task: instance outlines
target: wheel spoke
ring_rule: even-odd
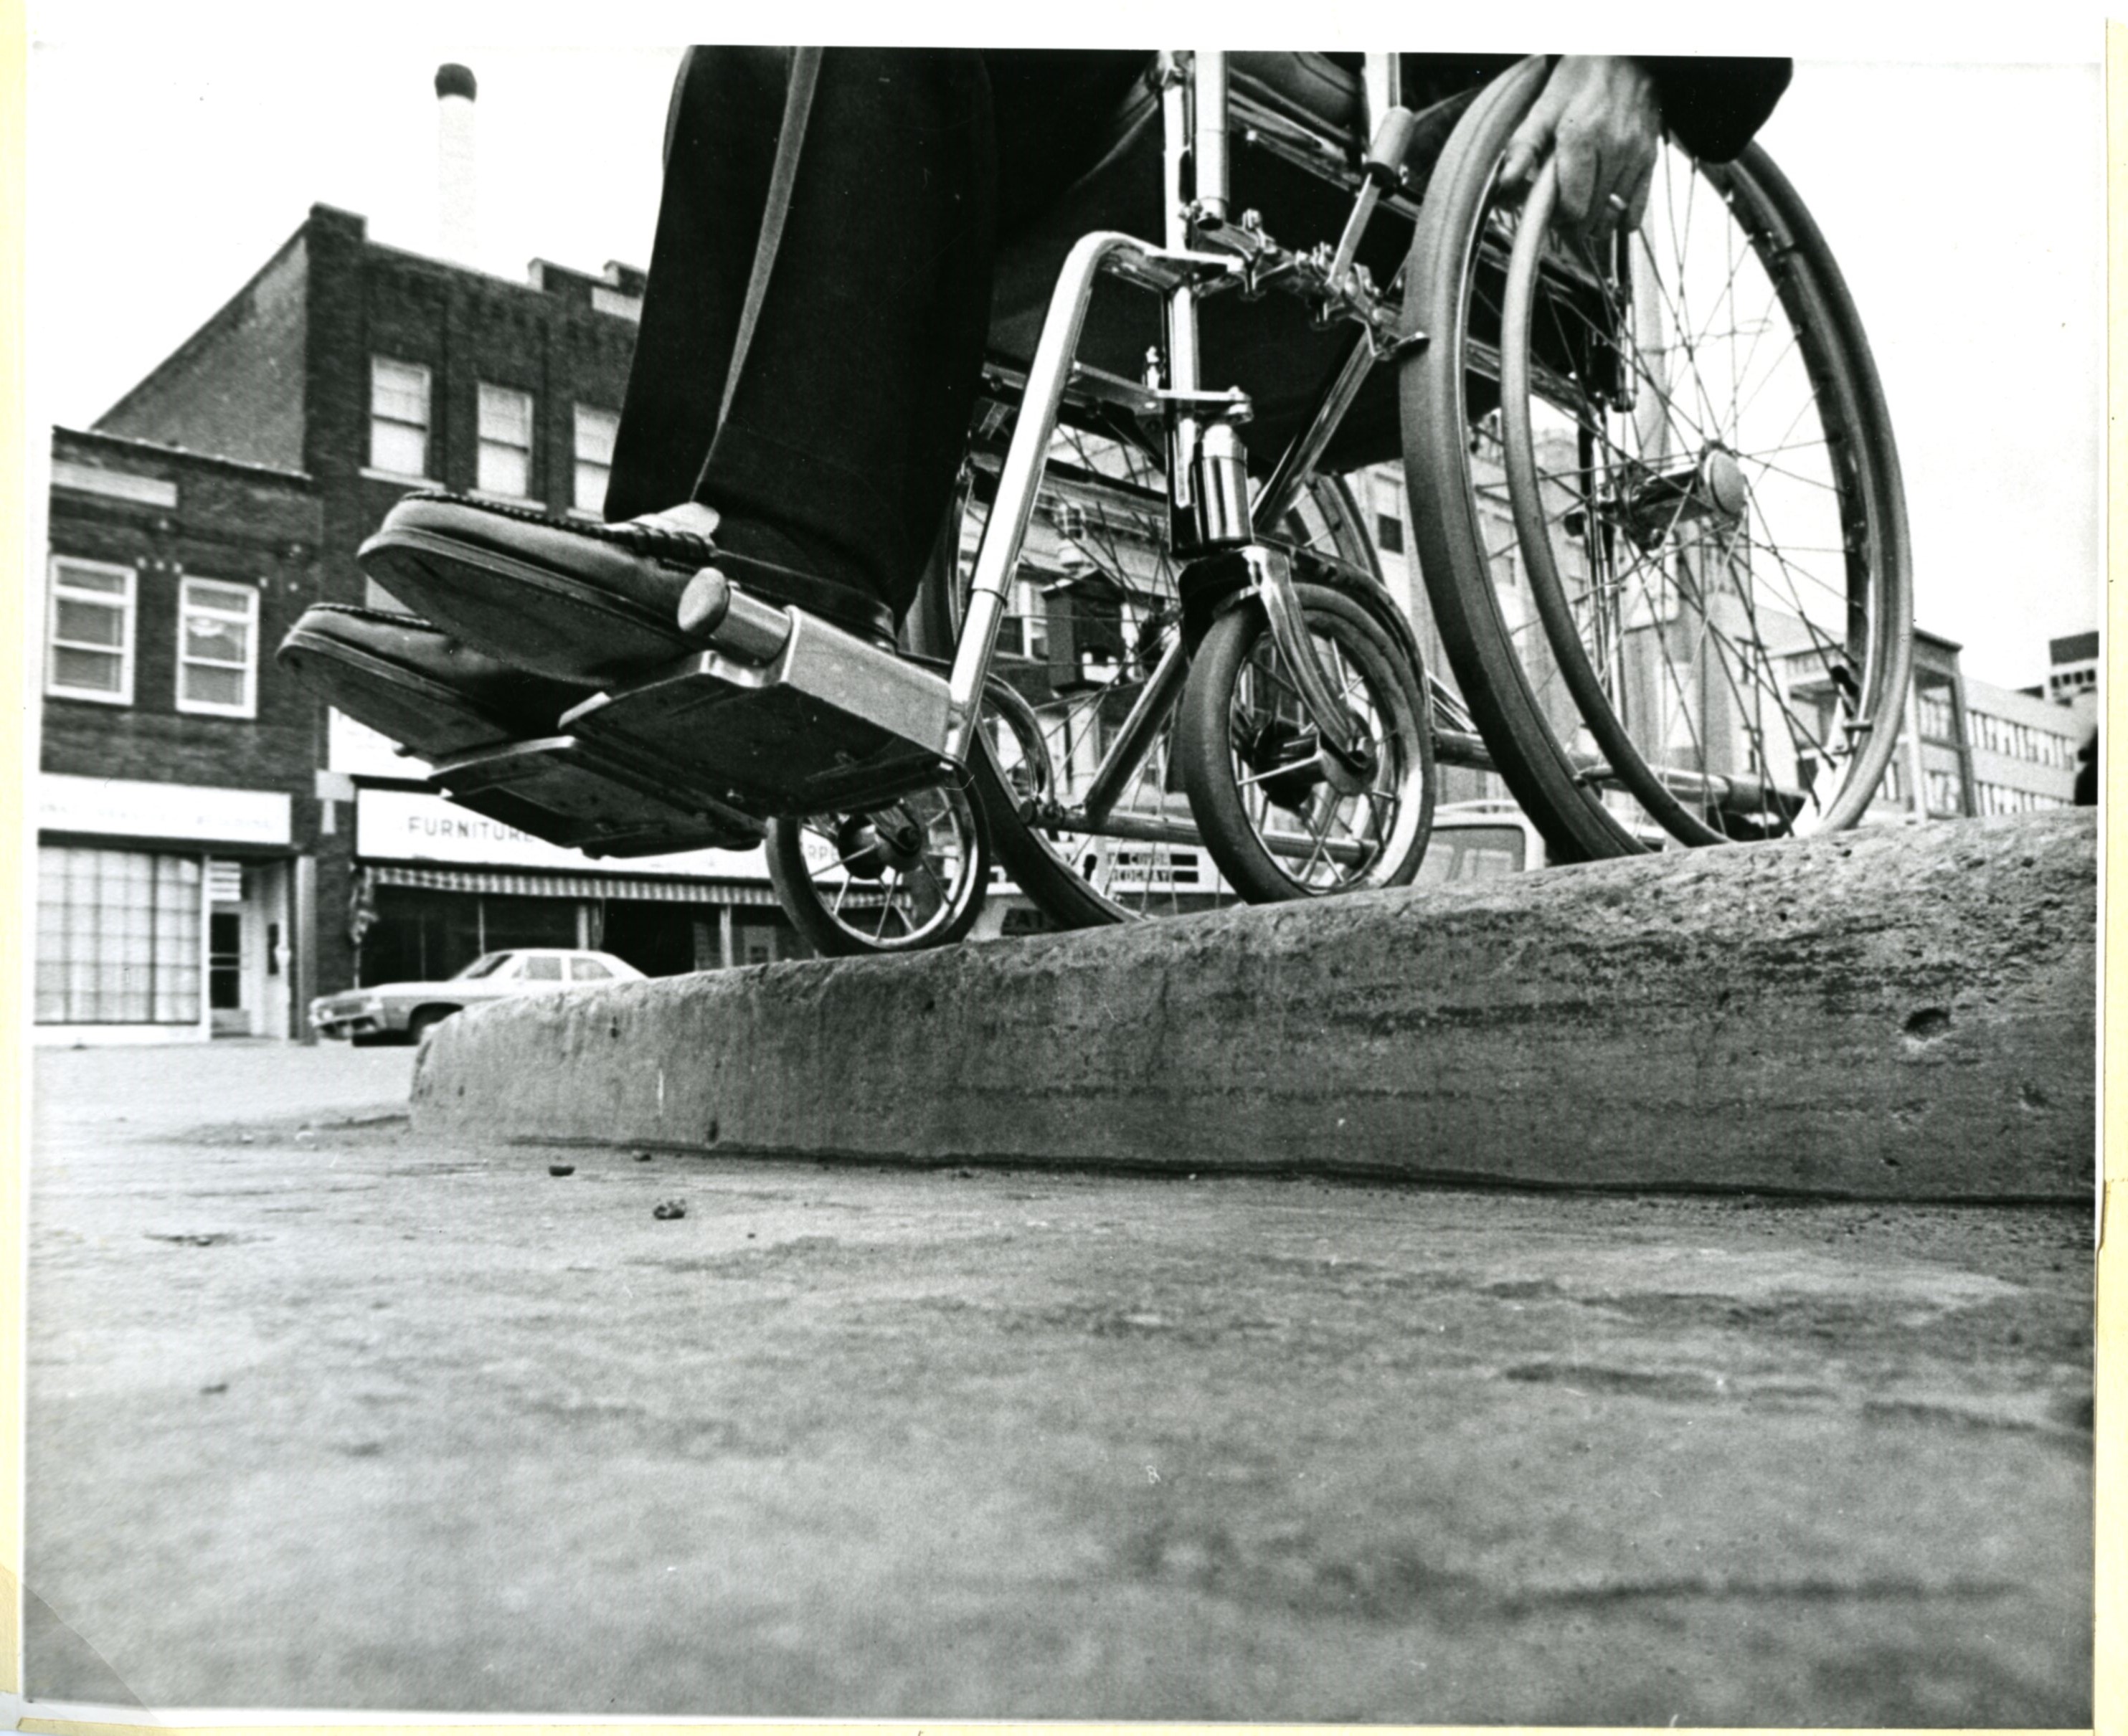
[[[1622,804],[1632,791],[1695,842],[1674,801],[1658,808],[1655,766],[1752,780],[1757,797],[1723,799],[1722,828],[1748,817],[1754,836],[1783,831],[1822,813],[1856,812],[1841,792],[1882,764],[1890,738],[1881,732],[1857,745],[1850,722],[1883,701],[1860,685],[1880,685],[1887,562],[1904,557],[1884,536],[1885,462],[1865,468],[1890,437],[1850,381],[1867,355],[1791,285],[1832,282],[1813,232],[1773,201],[1750,159],[1708,176],[1674,149],[1665,150],[1651,217],[1635,241],[1595,251],[1554,238],[1516,257],[1513,218],[1491,223],[1484,245],[1489,283],[1470,295],[1499,323],[1467,328],[1487,342],[1495,328],[1529,382],[1527,419],[1474,422],[1462,388],[1482,545],[1492,542],[1499,503],[1513,506],[1532,595],[1514,593],[1506,547],[1477,550],[1494,571],[1495,612],[1466,617],[1461,635],[1503,634],[1522,680],[1492,701],[1513,728],[1495,757],[1549,738],[1568,755],[1594,747],[1622,781],[1589,784],[1560,823],[1598,852],[1617,846],[1578,817]],[[1505,330],[1503,287],[1527,296],[1531,322],[1518,334]],[[1535,282],[1509,285],[1506,275],[1536,261]],[[1489,453],[1501,464],[1504,486],[1480,468]]]

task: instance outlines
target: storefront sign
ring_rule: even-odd
[[[543,869],[578,875],[589,871],[630,875],[766,881],[764,854],[758,849],[740,851],[709,850],[672,855],[598,859],[548,842],[425,792],[372,788],[359,790],[357,805],[356,851],[362,860]]]
[[[220,844],[287,845],[292,841],[291,798],[284,793],[48,774],[36,780],[37,824],[44,831],[203,842]]]

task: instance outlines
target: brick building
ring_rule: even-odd
[[[262,653],[320,592],[321,502],[311,479],[298,468],[213,457],[108,434],[55,430],[42,666],[42,766],[35,802],[40,845],[35,1019],[46,1040],[165,1040],[175,1034],[292,1035],[295,999],[311,961],[315,866],[335,817],[312,798],[322,724],[316,703],[273,674]]]
[[[603,865],[477,819],[418,787],[423,767],[321,704],[274,667],[271,652],[296,614],[316,600],[396,606],[364,580],[354,551],[408,488],[437,486],[596,516],[640,311],[641,273],[616,264],[594,276],[535,261],[523,283],[371,242],[361,216],[321,206],[226,306],[86,431],[55,434],[40,829],[47,882],[39,953],[44,1033],[301,1035],[302,1002],[359,981],[448,974],[490,946],[602,943],[654,972],[783,956],[797,945],[774,901],[758,851]],[[180,937],[197,927],[201,957],[190,989],[141,988],[140,967],[91,937],[192,899],[188,928],[161,922],[154,983],[175,984]],[[106,861],[183,844],[185,868]],[[207,653],[241,643],[241,661],[217,673]],[[95,802],[80,780],[116,777]],[[80,985],[108,979],[112,999]],[[250,998],[226,1007],[236,980]]]

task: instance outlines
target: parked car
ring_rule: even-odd
[[[1500,799],[1443,804],[1435,811],[1433,832],[1414,883],[1422,885],[1483,879],[1544,867],[1548,859],[1543,838],[1515,803]]]
[[[617,981],[643,979],[644,973],[615,956],[596,951],[531,948],[486,953],[449,979],[430,982],[401,982],[363,987],[313,1000],[309,1008],[311,1023],[323,1036],[348,1038],[358,1045],[395,1041],[418,1041],[426,1030],[467,1006],[522,995],[551,993]]]

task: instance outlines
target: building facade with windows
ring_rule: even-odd
[[[2079,748],[2091,728],[2092,706],[2042,695],[2004,689],[1969,676],[1964,683],[1964,700],[1973,793],[1971,813],[1980,815],[2025,812],[2073,805]]]
[[[599,863],[493,826],[417,789],[422,768],[282,674],[271,656],[293,618],[314,600],[397,607],[363,577],[355,551],[409,489],[439,486],[552,511],[600,517],[644,287],[641,273],[613,263],[595,276],[535,260],[525,282],[373,243],[362,217],[322,205],[233,299],[87,431],[56,434],[45,634],[40,792],[40,1030],[48,1036],[300,1035],[309,997],[409,973],[448,974],[496,945],[601,943],[655,973],[790,956],[801,946],[776,906],[760,854],[706,853],[658,866]]]
[[[2042,690],[2010,690],[1963,672],[1959,645],[1936,634],[1916,629],[1914,682],[1900,744],[1869,818],[1878,820],[1917,820],[2026,812],[2073,805],[2078,750],[2091,727],[2092,700],[2049,697]]]
[[[38,866],[34,1019],[41,1040],[115,1041],[295,1034],[313,945],[314,880],[321,811],[311,789],[320,735],[317,705],[271,671],[271,644],[319,591],[320,503],[309,477],[292,468],[204,456],[133,439],[62,429],[53,435],[49,553],[41,631],[41,772],[35,794]]]

